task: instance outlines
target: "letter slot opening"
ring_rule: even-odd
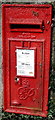
[[[42,26],[38,25],[34,25],[26,24],[10,24],[10,30],[13,31],[20,31],[33,32],[43,32]]]
[[[23,19],[19,20],[20,19],[16,20],[10,21],[10,31],[19,31],[32,32],[43,32],[43,21],[38,21],[40,20],[37,21],[36,19],[34,20],[31,19],[31,21],[27,20],[21,20]]]
[[[21,29],[19,28],[24,29],[40,29],[40,25],[35,25],[23,24],[10,24],[10,28],[13,29]]]

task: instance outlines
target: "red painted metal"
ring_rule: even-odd
[[[3,59],[3,72],[4,90],[4,110],[8,112],[18,113],[23,114],[36,115],[42,116],[46,118],[48,106],[47,108],[48,100],[48,87],[49,83],[50,59],[50,52],[51,34],[51,29],[52,11],[52,6],[50,5],[26,5],[10,4],[12,5],[7,4],[3,4],[2,7],[2,29],[3,35],[2,33],[3,38],[2,41]],[[20,63],[18,62],[21,62],[22,64],[19,69],[19,67]],[[23,64],[25,64],[24,69],[22,68],[23,66]],[[19,73],[20,71],[20,70],[24,73]],[[30,54],[30,56],[28,55],[25,54]],[[28,59],[27,60],[27,61],[24,60]],[[21,58],[18,57],[20,56]],[[33,54],[33,58],[32,56]],[[22,60],[23,58],[23,62]],[[29,58],[29,62],[28,60]],[[28,74],[27,72],[28,70]],[[22,55],[23,54],[25,55]],[[31,67],[33,68],[30,68]]]

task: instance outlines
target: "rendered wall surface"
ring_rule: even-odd
[[[55,0],[0,0],[2,2],[37,2],[35,3],[40,2],[38,3],[43,2],[54,2]]]

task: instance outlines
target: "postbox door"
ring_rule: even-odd
[[[11,99],[10,97],[11,101],[11,106],[22,108],[31,109],[35,109],[39,111],[42,111],[42,107],[43,95],[43,77],[44,61],[44,46],[43,41],[29,40],[21,40],[17,39],[19,40],[9,40],[9,53],[10,65],[9,63],[10,69],[10,91]]]

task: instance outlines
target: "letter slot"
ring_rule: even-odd
[[[43,32],[44,28],[43,30],[44,26],[44,21],[41,21],[37,19],[31,19],[31,22],[30,19],[15,19],[17,20],[13,19],[10,21],[10,30],[13,31],[19,31],[32,32]]]

